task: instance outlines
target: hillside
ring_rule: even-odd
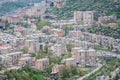
[[[98,12],[99,13],[104,13],[108,15],[112,14],[116,14],[118,18],[119,17],[120,19],[120,0],[66,0],[66,4],[63,8],[59,9],[55,7],[51,8],[53,9],[47,10],[50,12],[58,16],[58,19],[67,19],[73,17],[73,12],[76,11],[81,11],[79,10],[83,11],[90,10],[94,10]],[[98,16],[100,15],[95,15]]]
[[[16,2],[7,2],[0,5],[0,16],[2,16],[6,14],[12,13],[13,12],[19,8],[21,8],[29,6],[33,6],[33,3],[40,2],[43,0],[20,0],[19,2],[19,0]],[[32,3],[32,4],[31,5],[31,3]]]

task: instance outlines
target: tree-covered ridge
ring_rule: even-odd
[[[50,10],[51,13],[53,13],[58,16],[58,19],[67,19],[73,17],[73,12],[76,11],[80,11],[93,10],[98,12],[99,13],[106,13],[107,15],[114,14],[116,14],[119,18],[120,16],[120,0],[66,0],[66,5],[60,9],[56,8],[57,7],[54,7],[51,9]]]
[[[40,2],[43,0],[19,0],[16,2],[7,2],[0,5],[0,16],[3,16],[5,14],[10,13],[16,10],[16,9],[25,7],[33,5],[33,3]]]
[[[1,4],[0,9],[0,16],[1,16],[9,12],[12,12],[18,8],[21,8],[26,6],[26,4],[22,2],[18,3],[19,2],[9,2]]]

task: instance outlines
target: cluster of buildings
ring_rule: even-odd
[[[86,32],[76,31],[70,31],[68,35],[68,37],[73,38],[84,41],[87,41],[95,44],[99,44],[104,47],[109,47],[107,46],[113,47],[113,50],[120,50],[120,40],[119,39],[115,39],[110,37],[99,35],[94,34]]]
[[[18,9],[15,13],[7,15],[2,16],[2,20],[7,21],[9,23],[14,24],[21,23],[26,21],[26,17],[33,17],[31,16],[36,17],[38,17],[44,14],[45,14],[46,8],[47,7],[40,7],[38,6],[36,7],[37,6],[29,8]]]
[[[49,58],[45,57],[47,58],[35,59],[35,57],[31,57],[31,55],[29,54],[23,54],[22,56],[18,61],[18,66],[23,67],[26,65],[30,66],[31,67],[39,70],[43,70],[49,67],[50,61],[49,63]]]
[[[72,57],[64,59],[63,59],[59,65],[57,64],[53,67],[51,75],[53,73],[60,75],[61,75],[64,69],[66,66],[69,71],[71,68],[71,66],[75,66],[79,65],[83,66],[88,65],[93,66],[97,66],[96,63],[96,58],[98,57],[93,54],[97,53],[93,50],[89,50],[90,47],[87,46],[91,44],[83,41],[79,41],[74,39],[62,37],[64,33],[65,32],[61,29],[51,29],[51,31],[50,35],[46,35],[46,34],[36,30],[30,28],[26,28],[19,26],[14,26],[14,29],[13,34],[10,34],[1,32],[0,35],[0,63],[4,69],[10,67],[18,65],[16,66],[25,67],[23,66],[28,65],[31,67],[36,69],[43,70],[49,67],[50,63],[50,61],[48,57],[40,59],[36,59],[36,58],[31,56],[30,54],[25,54],[27,53],[31,53],[36,55],[41,51],[43,51],[45,46],[47,45],[48,46],[48,50],[55,56],[59,56],[57,57],[63,56],[68,53],[66,45],[70,43],[74,45],[76,47],[74,48],[73,48],[71,53],[72,55]],[[81,47],[83,48],[78,48]]]
[[[97,51],[93,49],[95,44],[99,44],[106,47],[111,46],[115,49],[120,50],[120,40],[100,35],[93,34],[85,32],[77,31],[72,30],[67,32],[69,33],[65,37],[65,32],[62,28],[63,25],[72,25],[72,27],[77,26],[75,25],[88,26],[93,26],[95,22],[94,21],[94,11],[75,11],[74,14],[74,18],[73,20],[69,20],[53,21],[53,23],[51,19],[51,26],[44,27],[39,31],[36,24],[37,19],[31,17],[37,17],[38,19],[45,14],[46,8],[53,4],[59,8],[60,8],[65,4],[65,0],[56,0],[54,1],[48,0],[45,1],[50,5],[44,6],[46,7],[40,6],[39,5],[41,4],[34,4],[34,7],[19,9],[13,14],[3,16],[2,19],[4,21],[8,21],[5,23],[9,23],[12,24],[13,28],[13,32],[11,33],[5,33],[4,30],[0,32],[0,65],[2,65],[2,68],[6,68],[14,66],[18,66],[23,67],[26,65],[39,70],[43,70],[47,68],[49,68],[51,62],[47,56],[43,58],[39,59],[34,58],[36,57],[31,56],[31,54],[38,55],[40,51],[44,51],[46,46],[48,47],[48,51],[52,53],[55,57],[60,57],[65,55],[68,53],[67,46],[70,43],[73,47],[70,53],[72,56],[68,58],[61,60],[61,64],[55,64],[52,69],[51,75],[56,75],[61,76],[63,73],[65,68],[69,70],[71,70],[72,66],[78,67],[81,66],[98,66],[98,62],[97,60],[98,56],[102,56],[98,54],[97,55]],[[110,20],[114,20],[117,18],[114,16],[106,16],[102,17],[99,17],[98,22],[101,26],[103,22]],[[24,22],[28,24],[28,27],[26,28],[21,25],[17,24],[20,23],[24,23]],[[98,52],[101,53],[103,52]]]
[[[72,48],[72,49],[71,53],[72,57],[68,58],[62,60],[61,64],[58,65],[58,64],[53,67],[52,70],[51,74],[54,75],[58,74],[56,75],[61,76],[63,73],[65,69],[66,68],[69,72],[71,69],[71,68],[79,66],[98,66],[97,57],[99,55],[97,55],[95,50],[91,49],[87,50],[82,49],[79,47],[76,47]]]
[[[111,27],[115,27],[119,26],[115,23],[117,19],[116,15],[111,15],[109,16],[102,16],[98,18],[97,24],[100,26],[101,25],[102,26]]]

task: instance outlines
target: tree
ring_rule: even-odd
[[[77,72],[79,76],[83,76],[85,73],[80,69],[78,69]]]
[[[63,74],[61,75],[65,78],[69,78],[70,77],[68,69],[65,67],[63,69]]]
[[[63,24],[62,28],[65,32],[65,37],[69,31],[74,29],[73,28],[71,25],[66,25],[68,24],[64,25]]]
[[[48,26],[52,23],[48,20],[44,20],[37,23],[37,29],[39,30],[43,28],[43,26]]]
[[[70,52],[71,52],[71,50],[74,46],[71,44],[67,44],[66,47],[67,47],[67,51]]]
[[[44,52],[47,53],[48,53],[48,46],[46,44],[44,47]]]
[[[77,74],[77,67],[73,65],[71,65],[71,70],[70,70],[72,74]]]
[[[28,49],[29,48],[25,47],[21,50],[25,53],[28,53]]]

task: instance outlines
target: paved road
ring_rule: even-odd
[[[102,66],[103,65],[99,65],[99,67],[94,70],[88,74],[87,74],[84,76],[77,79],[78,80],[82,80],[90,75],[95,72],[99,70]]]

